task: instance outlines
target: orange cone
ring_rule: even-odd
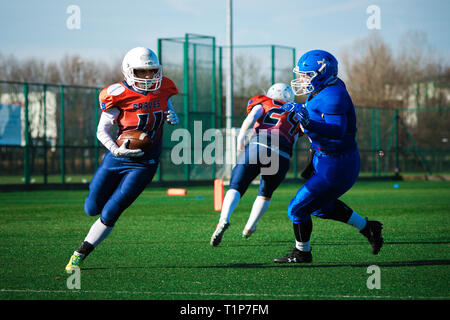
[[[223,189],[223,179],[215,179],[214,182],[214,210],[217,211],[221,211],[223,203],[224,190]]]
[[[187,194],[187,190],[186,189],[178,188],[169,188],[167,191],[167,195],[172,196],[185,196]]]

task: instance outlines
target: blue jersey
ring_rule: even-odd
[[[303,129],[311,140],[311,145],[313,149],[326,153],[335,153],[350,152],[357,149],[356,138],[355,138],[357,129],[356,122],[356,118],[354,106],[343,81],[338,79],[336,84],[326,87],[315,95],[310,94],[305,104],[310,119],[308,129]]]

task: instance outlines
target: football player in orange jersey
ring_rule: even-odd
[[[97,137],[108,150],[101,164],[90,182],[89,193],[85,202],[85,213],[90,216],[101,215],[93,224],[84,240],[71,257],[66,267],[67,271],[79,268],[82,262],[94,249],[98,244],[108,236],[122,212],[131,205],[151,181],[157,169],[162,148],[163,121],[175,126],[178,122],[178,117],[169,98],[178,93],[176,86],[170,79],[162,76],[162,68],[156,55],[152,50],[142,47],[138,47],[129,51],[123,59],[122,70],[125,80],[119,83],[113,84],[102,90],[99,97],[102,112],[97,129]],[[119,148],[109,131],[114,124],[118,125],[117,137],[124,131],[137,129],[145,132],[152,138],[152,145],[149,151],[127,149],[129,141],[125,141]]]
[[[241,126],[237,140],[238,151],[243,151],[239,160],[232,172],[229,188],[224,198],[222,209],[218,223],[210,241],[211,246],[216,246],[220,244],[224,233],[230,225],[230,218],[239,201],[246,191],[251,182],[260,174],[260,185],[258,195],[254,203],[247,223],[243,231],[243,237],[247,238],[255,232],[258,221],[268,209],[273,193],[284,179],[290,165],[290,159],[293,147],[299,136],[303,135],[295,114],[287,112],[280,107],[286,102],[294,102],[295,96],[290,86],[283,83],[276,83],[270,87],[265,95],[257,95],[250,99],[247,106],[248,115]],[[269,165],[264,164],[259,155],[263,152],[277,156],[279,168],[275,174],[265,174],[263,169]],[[245,142],[247,129],[252,128],[255,135],[245,148]],[[279,138],[279,144],[271,143],[275,135]],[[262,135],[268,135],[263,140]]]

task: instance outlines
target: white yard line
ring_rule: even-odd
[[[134,294],[155,295],[181,295],[204,296],[213,296],[244,297],[255,297],[278,298],[282,299],[285,298],[295,298],[310,299],[314,298],[329,299],[391,299],[396,300],[403,299],[410,300],[418,299],[445,300],[450,299],[450,297],[440,296],[393,296],[373,295],[369,296],[337,295],[330,295],[286,294],[270,294],[248,293],[213,293],[191,292],[162,292],[140,291],[117,291],[95,290],[79,290],[75,289],[71,290],[46,290],[24,289],[0,289],[0,292],[31,293],[59,293],[80,294],[84,293],[125,294],[136,295]]]

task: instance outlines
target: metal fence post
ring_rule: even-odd
[[[159,62],[162,66],[163,62],[162,59],[162,39],[158,38],[157,45],[157,53],[159,61]],[[161,170],[162,163],[160,160],[159,163],[156,174],[158,182],[160,182],[162,179],[162,168]],[[164,151],[164,141],[162,147]]]
[[[197,98],[197,50],[197,46],[194,42],[193,45],[193,64],[192,83],[192,110],[193,112],[197,112],[197,103],[198,105]]]
[[[157,53],[159,61],[159,63],[162,65],[163,64],[162,59],[162,39],[158,38],[157,45]]]
[[[62,84],[60,87],[60,161],[61,179],[61,183],[65,184],[65,139],[64,134],[65,130],[64,121],[64,87]]]
[[[222,110],[223,106],[222,101],[223,93],[222,80],[223,76],[222,71],[222,62],[223,58],[222,54],[222,47],[220,46],[218,47],[219,51],[219,55],[218,60],[219,60],[218,73],[218,101],[217,112],[218,120],[220,121],[218,126],[221,128],[222,126],[223,128]]]
[[[183,84],[183,88],[184,94],[183,98],[184,116],[184,125],[187,130],[189,130],[189,38],[188,34],[185,34],[184,51],[184,63]],[[189,181],[189,175],[190,165],[185,163],[184,168],[185,181]]]
[[[96,136],[96,134],[94,134],[94,158],[95,160],[94,167],[96,171],[98,167],[99,155],[99,142]],[[94,112],[95,120],[95,125],[98,125],[99,119],[98,103],[99,96],[99,92],[98,88],[95,88],[95,109],[94,107],[95,113]]]
[[[376,137],[375,132],[375,109],[373,108],[371,108],[371,154],[372,172],[372,176],[375,176],[376,174],[375,151],[376,153],[375,148],[376,140],[375,142]]]
[[[295,48],[292,49],[293,53],[293,68],[295,68],[296,64],[297,60],[296,62],[296,55]],[[293,80],[295,80],[295,73],[291,73],[293,74]]]
[[[216,93],[216,48],[215,39],[213,36],[212,41],[212,65],[211,88],[211,127],[215,129],[217,128],[216,117],[216,98],[217,100]],[[213,162],[212,167],[211,178],[215,180],[216,170],[216,163],[217,159]],[[217,152],[215,150],[215,157],[217,156]]]
[[[47,102],[46,100],[47,86],[45,83],[43,86],[43,92],[44,120],[44,131],[43,138],[44,158],[44,184],[48,184],[48,174],[47,153]]]
[[[298,144],[296,143],[294,147],[293,167],[293,172],[295,180],[296,179],[298,178],[298,163],[297,165],[298,157]],[[296,55],[295,48],[292,48],[292,60],[293,68],[295,68],[296,62]],[[293,80],[295,80],[295,75],[296,74],[292,73],[293,77]]]
[[[271,45],[271,84],[272,86],[275,82],[275,46],[273,45]]]
[[[30,182],[30,161],[29,157],[30,149],[30,141],[29,114],[29,88],[28,83],[25,83],[23,88],[24,98],[24,135],[25,141],[24,156],[24,180],[25,184],[29,184]]]
[[[375,154],[377,161],[377,175],[380,176],[381,176],[381,159],[379,153],[381,149],[381,139],[380,130],[381,132],[380,123],[380,108],[377,108],[376,111],[376,130],[377,136],[376,141],[377,139],[376,148],[376,156]]]
[[[395,173],[397,177],[400,173],[399,162],[399,133],[398,135],[399,129],[398,131],[399,123],[399,114],[398,109],[395,109],[395,119],[394,124],[395,122],[394,128],[395,132],[394,130],[395,157]]]

